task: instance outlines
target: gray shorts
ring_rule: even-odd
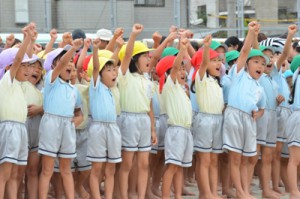
[[[163,114],[159,116],[159,131],[158,135],[159,133],[158,142],[158,150],[164,150],[165,146],[165,135],[168,128],[167,119],[168,121],[168,116],[165,114]]]
[[[49,156],[53,157],[70,158],[76,158],[76,136],[74,123],[71,122],[72,118],[59,116],[45,113],[41,120],[39,131],[39,146],[38,153]]]
[[[190,130],[183,127],[177,126],[169,126],[166,133],[165,138],[165,164],[172,164],[177,165],[183,167],[189,167],[192,165],[193,147],[193,138]]]
[[[128,151],[150,151],[151,149],[151,124],[150,117],[145,113],[128,113],[122,112],[121,115],[121,126],[120,128],[122,136],[122,149]]]
[[[87,160],[91,162],[101,162],[118,163],[122,161],[121,154],[121,134],[119,128],[115,122],[99,122],[93,121],[89,129],[88,135],[87,146]]]
[[[0,122],[0,164],[2,164],[6,162],[8,162],[19,165],[27,165],[28,149],[28,140],[27,131],[25,125],[25,124],[13,121],[4,121]]]
[[[272,147],[276,147],[277,137],[277,122],[277,114],[275,110],[273,110],[265,109],[264,112],[263,116],[257,120],[257,144],[259,144],[263,146]]]
[[[159,118],[157,117],[153,118],[155,119],[155,128],[157,139],[159,139],[159,126],[160,126],[159,122]],[[156,145],[152,145],[151,149],[151,153],[153,154],[157,154],[158,148],[158,141]]]
[[[289,155],[288,144],[289,143],[285,142],[284,141],[281,153],[281,157],[284,158],[289,158]]]
[[[40,115],[36,115],[35,117],[27,118],[26,123],[25,123],[28,135],[28,141],[29,151],[32,152],[36,151],[38,150],[39,138],[39,129],[40,123],[42,116]]]
[[[292,113],[290,109],[288,108],[279,106],[277,109],[278,128],[277,139],[278,142],[286,142],[286,137],[285,130],[287,121],[291,114]]]
[[[300,112],[298,109],[297,111],[293,111],[293,112],[289,118],[286,125],[286,131],[288,147],[295,146],[296,146],[300,147]]]
[[[225,111],[224,117],[223,132],[223,149],[236,152],[241,154],[244,156],[254,156],[257,154],[256,147],[257,149],[256,134],[256,123],[253,119],[251,115],[238,109],[228,106]]]
[[[223,116],[221,115],[202,113],[201,114],[200,112],[195,115],[195,119],[193,125],[193,129],[194,151],[200,152],[215,153],[223,153],[222,144],[223,146],[222,134],[223,120]]]

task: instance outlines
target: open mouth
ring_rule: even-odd
[[[69,74],[71,74],[71,69],[67,69],[66,72]]]
[[[117,81],[116,80],[116,78],[112,79],[113,82]]]
[[[35,79],[39,78],[38,77],[37,75],[33,74],[31,77]]]
[[[262,72],[261,71],[257,71],[255,72],[259,75],[261,75]]]
[[[220,71],[220,68],[216,68],[217,71]]]
[[[273,66],[269,64],[268,66],[267,64],[267,68],[271,68]]]

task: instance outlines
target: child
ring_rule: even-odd
[[[50,179],[53,173],[55,157],[59,157],[59,165],[64,187],[66,198],[74,198],[74,184],[71,169],[71,159],[76,157],[76,139],[75,128],[83,121],[82,113],[80,109],[81,103],[80,97],[76,88],[69,84],[73,62],[71,58],[76,51],[82,46],[83,42],[80,38],[73,41],[73,46],[65,46],[65,48],[59,48],[49,53],[44,63],[45,67],[53,69],[48,72],[45,80],[44,99],[44,114],[41,121],[39,132],[40,136],[38,153],[42,154],[42,170],[40,175],[39,192],[39,198],[46,199],[48,192]]]
[[[193,152],[192,141],[192,136],[190,131],[192,119],[192,109],[190,100],[183,87],[186,77],[186,71],[182,61],[187,49],[187,38],[182,38],[180,42],[180,50],[176,58],[171,59],[169,64],[161,65],[164,69],[157,68],[158,71],[163,70],[167,73],[171,73],[167,77],[166,83],[164,84],[165,75],[162,75],[163,79],[160,79],[160,89],[162,92],[164,103],[168,117],[168,128],[165,137],[165,160],[166,168],[163,176],[162,193],[162,199],[170,198],[170,194],[172,182],[174,182],[174,188],[175,198],[181,198],[183,183],[183,167],[190,167],[192,164],[192,156]]]
[[[249,191],[248,166],[247,167],[248,158],[246,157],[256,156],[256,124],[255,120],[263,115],[265,101],[263,88],[259,85],[257,81],[262,75],[264,67],[268,61],[262,53],[261,51],[257,50],[250,50],[250,49],[255,37],[255,32],[259,30],[259,25],[254,21],[249,23],[248,27],[249,29],[247,36],[236,65],[232,69],[232,84],[229,92],[228,103],[224,116],[223,137],[223,149],[228,150],[229,156],[231,178],[236,189],[236,197],[242,199],[247,198],[251,198]],[[246,68],[244,69],[245,64],[246,64]]]
[[[218,155],[223,152],[222,147],[222,127],[223,119],[222,112],[224,107],[224,103],[222,89],[220,85],[221,66],[222,66],[221,60],[219,57],[219,53],[209,48],[212,41],[211,35],[208,35],[204,40],[204,48],[197,52],[194,56],[199,56],[201,60],[194,74],[194,82],[196,89],[197,100],[200,112],[195,115],[195,119],[196,131],[193,136],[194,140],[194,149],[196,152],[198,162],[196,169],[198,173],[198,177],[197,181],[200,188],[200,197],[205,199],[214,198],[219,198],[217,193],[218,179]]]
[[[122,161],[119,172],[121,199],[128,199],[128,176],[132,166],[133,158],[136,152],[138,176],[138,198],[144,198],[145,196],[148,176],[149,152],[151,149],[151,144],[156,144],[157,140],[155,130],[155,126],[151,100],[153,93],[152,82],[143,75],[150,72],[149,61],[149,50],[142,42],[134,42],[136,38],[143,30],[143,26],[139,24],[134,24],[127,46],[123,46],[124,51],[120,51],[119,55],[121,62],[120,68],[122,73],[120,76],[118,84],[120,89],[121,115],[121,127],[120,127],[122,135]]]
[[[99,190],[99,178],[104,163],[106,162],[105,171],[105,198],[112,199],[113,197],[114,178],[115,168],[115,163],[121,162],[121,134],[116,123],[116,113],[114,99],[109,88],[115,86],[117,78],[117,67],[114,65],[114,61],[103,57],[98,58],[98,54],[97,50],[101,43],[100,39],[93,40],[93,64],[94,66],[89,93],[90,99],[90,108],[92,116],[92,122],[88,136],[88,145],[87,160],[92,162],[92,166],[89,183],[92,197],[95,198],[101,198]]]
[[[31,38],[36,32],[34,24],[31,23],[22,30],[24,35],[24,40],[20,48],[13,48],[5,50],[0,54],[0,67],[9,69],[4,75],[0,82],[0,95],[2,100],[0,110],[0,130],[1,134],[0,143],[0,199],[4,199],[5,187],[7,187],[7,198],[17,198],[18,186],[18,182],[17,178],[18,174],[18,165],[27,165],[28,147],[28,141],[25,123],[27,116],[27,106],[25,97],[21,87],[21,82],[28,80],[29,70],[29,61],[33,61],[34,59],[30,59],[25,53],[28,46],[31,40]]]
[[[291,94],[291,98],[289,102],[291,105],[293,112],[289,118],[287,122],[285,131],[287,136],[287,141],[289,149],[289,159],[287,171],[288,181],[290,193],[290,199],[296,199],[300,198],[300,193],[298,187],[298,176],[297,167],[299,166],[300,158],[299,131],[300,125],[299,127],[300,121],[299,122],[300,114],[300,96],[299,89],[300,85],[299,70],[300,63],[299,54],[293,58],[291,65],[291,69],[296,72],[295,73],[296,78],[294,82],[294,86]]]
[[[39,140],[38,141],[39,134],[38,136],[40,122],[42,117],[43,111],[43,107],[42,103],[43,101],[43,97],[41,91],[37,87],[42,80],[42,72],[43,68],[41,59],[36,61],[30,64],[31,70],[28,80],[22,84],[22,89],[24,93],[28,107],[28,117],[26,121],[26,126],[28,135],[29,147],[28,164],[26,169],[27,183],[28,197],[29,199],[34,198],[38,198],[38,173],[40,164],[40,158],[37,152]],[[21,176],[21,181],[23,180],[23,176]]]

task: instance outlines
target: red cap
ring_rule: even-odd
[[[197,72],[198,71],[200,66],[202,62],[202,59],[204,48],[202,48],[198,50],[193,56],[191,60],[191,63],[194,68],[195,68],[194,73],[192,77],[192,80],[194,80]],[[209,51],[209,59],[212,59],[219,56],[219,53],[214,50],[210,48]]]
[[[87,71],[88,66],[89,62],[93,55],[91,54],[87,56],[86,56],[83,62],[83,70],[86,71]]]
[[[159,90],[161,94],[163,87],[165,80],[165,72],[169,70],[171,67],[172,69],[173,64],[175,60],[176,56],[167,56],[163,58],[158,62],[157,66],[156,64],[156,69],[157,75],[158,75],[160,79],[159,80]]]

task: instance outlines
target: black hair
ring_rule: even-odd
[[[105,67],[110,66],[115,64],[111,61],[108,61],[104,66],[99,72],[100,77],[102,77],[102,73],[105,68]]]
[[[51,68],[54,69],[53,65],[54,66],[56,66],[57,63],[67,51],[63,50],[61,53],[56,56],[52,63],[52,64]]]
[[[15,40],[13,44],[11,45],[14,46],[17,44],[22,43],[21,40],[20,40],[16,38],[15,39]]]
[[[294,99],[295,95],[296,85],[300,72],[300,69],[297,76],[297,77],[294,82],[291,94],[290,93],[290,98],[288,102],[290,103],[288,104],[293,104],[294,103]]]
[[[240,51],[241,50],[243,46],[243,42],[239,40],[239,38],[235,36],[230,36],[232,37],[228,37],[224,43],[229,47],[238,45],[238,47],[237,51]]]
[[[130,73],[140,72],[139,71],[139,70],[137,66],[137,63],[140,56],[146,52],[141,52],[143,53],[139,53],[135,55],[132,57],[129,65],[129,69]]]
[[[230,66],[232,66],[237,59],[236,57],[236,59],[229,61],[228,64]]]
[[[191,89],[190,87],[191,91],[191,92],[196,93],[195,88],[195,79],[194,79],[191,84]],[[217,81],[219,86],[222,87],[221,82],[221,78],[219,77],[214,77]],[[209,75],[207,71],[206,72],[206,76],[209,77]]]
[[[195,51],[198,51],[199,49],[199,47],[198,42],[194,41],[190,41],[191,44]]]

